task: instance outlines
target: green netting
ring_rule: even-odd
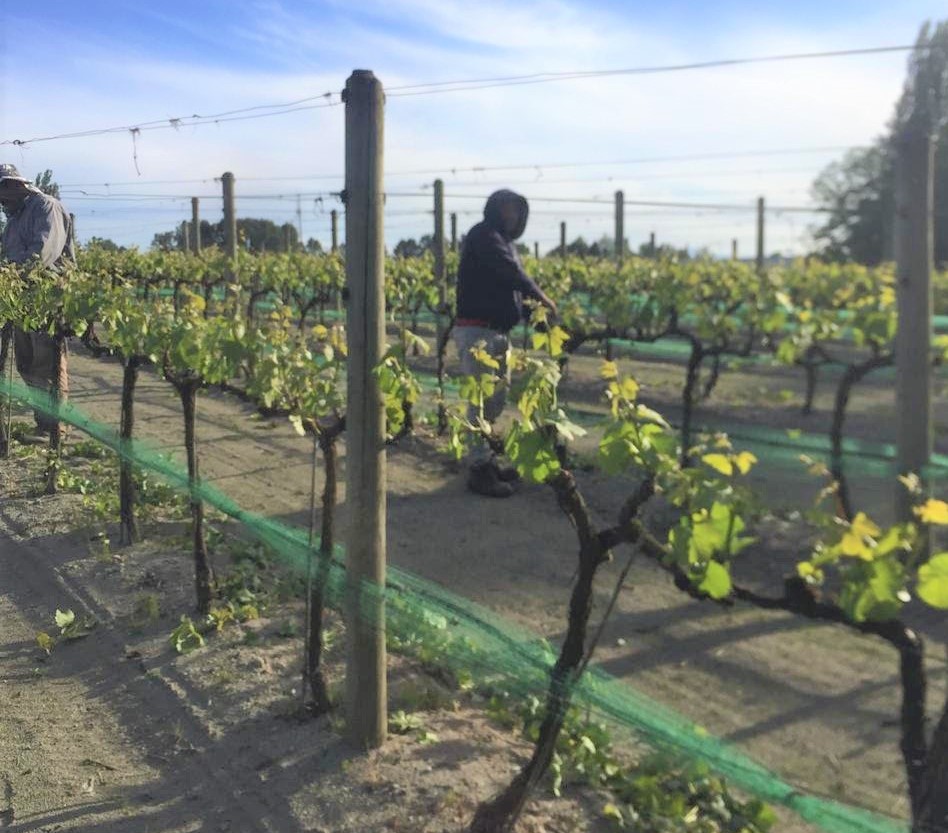
[[[434,583],[390,565],[385,589],[369,583],[358,588],[361,614],[373,625],[384,608],[386,635],[397,642],[423,642],[438,663],[458,673],[470,674],[482,690],[504,690],[516,696],[544,697],[555,656],[547,643],[536,635],[502,619],[497,613],[459,596]],[[762,765],[699,726],[596,668],[584,676],[575,690],[575,701],[633,731],[637,738],[651,746],[709,765],[733,784],[766,801],[788,807],[804,819],[832,833],[907,833],[907,824],[865,810],[801,792]],[[140,440],[123,441],[113,428],[94,420],[70,402],[58,406],[46,395],[20,383],[1,380],[0,391],[76,427],[141,468],[153,471],[178,489],[199,496],[204,502],[243,524],[247,530],[276,553],[287,566],[302,572],[319,554],[308,545],[308,531],[243,509],[217,488],[203,481],[191,489],[185,469]],[[326,598],[331,605],[341,607],[352,588],[347,589],[343,550],[338,548],[326,567]]]

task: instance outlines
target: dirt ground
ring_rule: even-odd
[[[442,771],[433,747],[416,748],[403,739],[370,757],[351,757],[332,733],[275,720],[293,687],[290,639],[261,656],[237,637],[222,635],[216,661],[199,652],[176,660],[166,647],[168,627],[130,639],[120,628],[106,628],[37,664],[34,633],[56,608],[79,599],[104,622],[123,621],[148,569],[160,576],[169,611],[187,610],[192,585],[187,557],[145,545],[122,564],[105,565],[87,554],[88,541],[65,543],[60,529],[44,529],[44,498],[9,497],[5,488],[0,517],[19,544],[2,552],[0,669],[3,731],[0,735],[0,822],[13,830],[384,830],[383,821],[353,818],[373,805],[344,792],[376,779],[405,789],[391,796],[411,809],[390,829],[442,830],[410,816],[444,826],[448,816],[431,816],[433,805],[457,807],[459,817],[506,778],[523,749],[510,738],[495,745],[497,731],[472,712],[437,713],[431,729],[456,747],[454,762],[471,782],[465,787],[453,770],[446,788],[418,774],[426,765]],[[907,817],[905,783],[898,746],[898,666],[896,654],[880,642],[837,628],[742,608],[723,609],[684,597],[653,564],[635,563],[597,656],[601,668],[727,739],[800,788],[898,817]],[[507,502],[478,499],[465,492],[463,472],[426,438],[410,439],[389,451],[388,559],[557,641],[562,634],[575,558],[574,534],[547,489],[527,486]],[[248,408],[223,395],[209,393],[200,397],[198,439],[202,475],[248,509],[304,525],[309,497],[310,445],[283,422],[252,420]],[[752,584],[774,587],[807,536],[784,512],[803,509],[819,486],[799,468],[761,465],[751,479],[775,511],[736,570]],[[776,394],[783,389],[802,390],[802,379],[783,372],[766,373],[728,373],[702,414],[809,431],[827,425],[827,386],[810,418]],[[179,400],[166,383],[145,372],[137,396],[137,433],[181,459]],[[71,358],[72,400],[98,420],[117,426],[120,367],[76,353]],[[889,441],[894,410],[886,383],[867,386],[854,398],[853,435]],[[930,710],[939,712],[945,696],[946,619],[912,608],[907,615],[929,639]],[[682,371],[673,364],[630,362],[649,401],[673,416]],[[580,484],[597,519],[614,519],[630,484],[581,471]],[[536,830],[574,830],[583,816],[576,803],[556,802],[534,815]],[[596,359],[576,360],[570,372],[569,397],[592,408]],[[856,501],[885,519],[891,485],[863,480],[857,484]],[[621,552],[600,574],[596,611],[601,611],[628,553]],[[236,680],[218,679],[233,664],[251,669]],[[786,816],[778,830],[808,829]],[[348,523],[342,488],[341,533]],[[595,443],[587,439],[577,450],[589,455]],[[940,402],[937,419],[943,433],[946,415]],[[434,793],[413,789],[413,777]]]

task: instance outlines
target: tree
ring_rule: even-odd
[[[41,174],[37,174],[34,181],[34,186],[44,193],[57,199],[61,198],[58,184],[52,180],[52,171],[47,169]]]
[[[264,251],[275,252],[283,251],[285,247],[285,234],[283,225],[278,225],[271,220],[259,218],[238,218],[237,223],[238,238],[246,249],[255,253]],[[212,246],[223,247],[225,243],[225,231],[223,221],[215,224],[203,219],[200,224],[202,246]],[[152,248],[166,251],[181,248],[181,230],[178,226],[175,230],[155,234],[151,243]],[[299,242],[298,233],[294,226],[290,226],[290,241],[293,248],[297,247]]]
[[[399,241],[396,245],[393,252],[396,257],[419,257],[432,248],[433,242],[432,235],[425,235],[421,236],[417,241],[413,238],[404,239]]]
[[[899,101],[886,133],[875,141],[871,147],[852,151],[823,170],[812,185],[814,202],[827,211],[827,219],[815,233],[819,253],[827,259],[837,261],[850,260],[869,265],[893,259],[893,233],[896,147],[894,139],[915,108],[913,79],[924,76],[933,101],[928,103],[944,110],[948,92],[948,20],[935,26],[925,23],[916,42],[921,48],[912,53],[909,70],[909,81]],[[948,122],[935,118],[932,123],[938,137],[935,161],[935,261],[941,263],[948,262]]]
[[[93,236],[88,241],[87,246],[91,248],[98,248],[102,250],[112,252],[123,251],[125,248],[120,246],[110,239]]]
[[[161,251],[172,251],[180,248],[180,243],[181,231],[179,229],[174,231],[156,233],[153,238],[150,248]]]

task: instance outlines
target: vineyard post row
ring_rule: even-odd
[[[381,83],[369,70],[355,70],[347,81],[345,92],[345,157],[346,257],[348,370],[347,377],[347,426],[346,499],[349,517],[346,546],[347,591],[346,606],[348,645],[346,682],[347,694],[347,727],[351,740],[362,748],[383,745],[387,731],[385,623],[384,596],[386,565],[386,470],[384,401],[375,369],[380,365],[385,345],[384,242],[384,95]]]

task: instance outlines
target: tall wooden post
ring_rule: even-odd
[[[738,258],[738,238],[733,238],[731,242],[731,259],[737,262]]]
[[[200,201],[198,197],[192,197],[191,201],[192,209],[192,220],[191,249],[194,254],[200,253],[202,247],[201,242],[200,211]]]
[[[432,245],[434,260],[434,279],[438,289],[439,301],[439,310],[436,329],[437,345],[441,344],[444,332],[444,326],[442,322],[443,315],[442,311],[447,302],[447,292],[445,272],[445,244],[444,221],[444,187],[442,179],[436,179],[434,183],[434,230]]]
[[[190,224],[187,220],[181,222],[181,245],[180,247],[182,251],[186,252],[190,250]]]
[[[458,221],[456,212],[452,212],[450,215],[450,248],[452,253],[456,253],[458,250]]]
[[[757,243],[756,262],[756,266],[758,274],[762,275],[764,271],[765,255],[765,202],[764,197],[759,197],[757,203],[757,233],[756,237]]]
[[[562,258],[565,258],[567,254],[566,231],[566,222],[562,221],[560,224],[560,242],[559,253]]]
[[[355,70],[347,81],[344,96],[346,108],[345,194],[346,202],[346,277],[349,295],[347,326],[349,350],[347,388],[347,501],[349,518],[346,559],[347,579],[346,605],[348,645],[346,684],[348,730],[351,740],[361,747],[378,747],[387,735],[385,621],[384,597],[386,553],[386,472],[384,404],[375,370],[381,361],[385,342],[384,321],[383,137],[384,99],[382,85],[370,70]]]
[[[616,191],[616,227],[615,231],[616,245],[616,264],[620,266],[625,258],[625,197],[621,191]]]
[[[297,204],[296,208],[298,232],[298,238],[301,245],[304,245],[302,214],[302,204],[300,195],[297,195]]]
[[[234,173],[226,172],[222,175],[224,232],[225,238],[225,253],[232,261],[236,261],[237,255],[237,232],[235,202],[235,182]]]
[[[292,235],[293,227],[291,223],[286,223],[283,225],[284,239],[284,251],[288,253],[292,251],[293,247],[292,242]]]
[[[539,243],[540,242],[536,241],[534,243],[534,255],[536,259],[540,259],[540,254]]]
[[[656,247],[656,234],[654,231],[650,233],[649,250],[649,257],[653,259],[656,257],[657,250]]]
[[[935,141],[930,131],[919,124],[909,123],[897,138],[896,183],[896,239],[898,326],[896,338],[896,363],[897,466],[899,474],[917,473],[930,483],[924,472],[929,463],[933,449],[931,346],[933,303],[931,276],[933,265],[933,175]],[[896,514],[899,521],[913,520],[910,495],[901,484],[896,483]]]

